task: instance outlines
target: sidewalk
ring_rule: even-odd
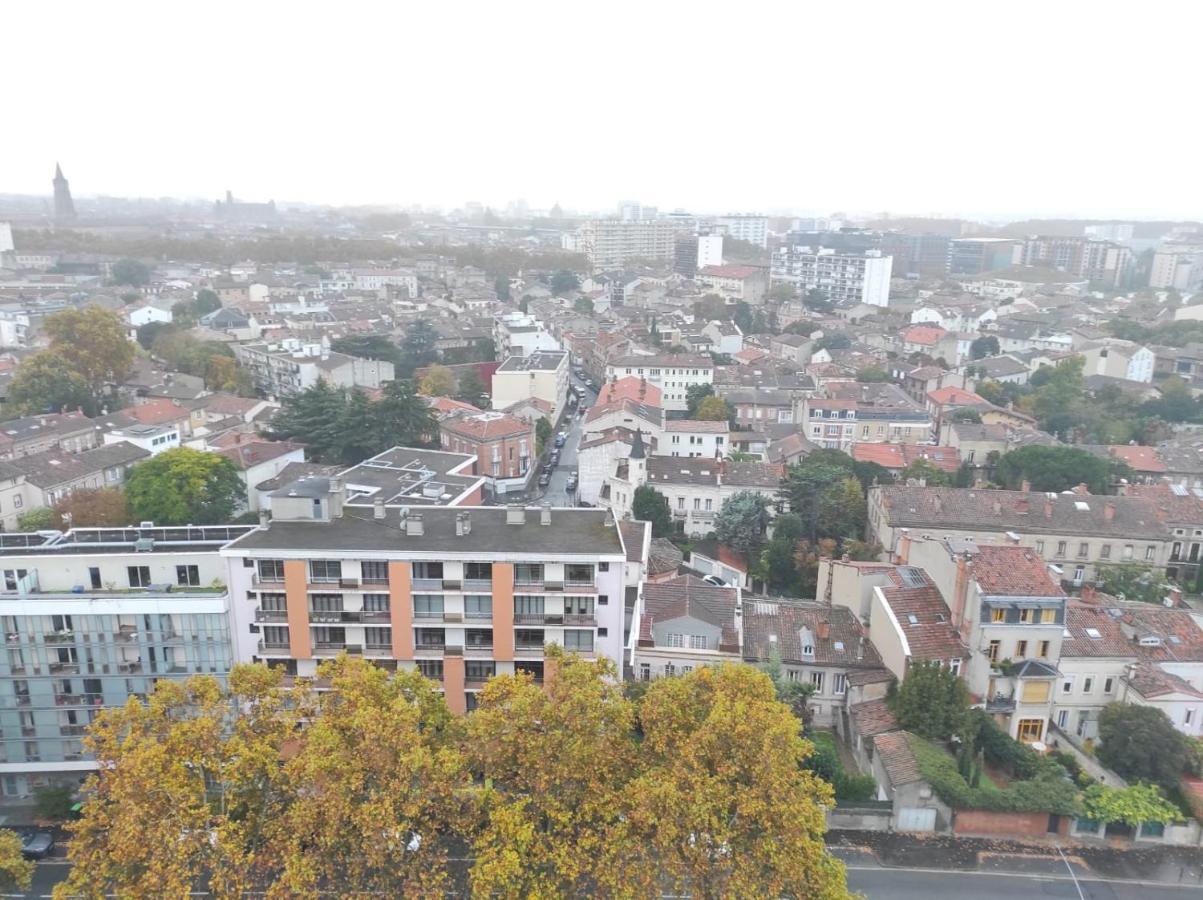
[[[1071,871],[1078,878],[1093,876],[1106,879],[1181,885],[1203,886],[1203,848],[1171,846],[1118,846],[1102,843],[1083,844],[1072,840],[1042,841],[858,831],[830,831],[826,842],[834,854],[853,867],[905,868],[988,872],[1067,877]]]

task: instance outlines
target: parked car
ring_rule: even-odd
[[[568,476],[566,487],[567,492],[572,493],[577,489],[578,483],[578,474],[574,472]]]
[[[708,584],[715,586],[724,587],[728,586],[726,582],[721,578],[715,575],[707,575],[703,577],[703,581]]]
[[[551,476],[549,472],[545,470],[539,476],[537,483],[540,488],[545,488],[549,486]]]
[[[55,847],[55,841],[52,833],[41,831],[27,831],[22,834],[22,854],[26,859],[39,860],[48,856]]]

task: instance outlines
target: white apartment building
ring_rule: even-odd
[[[858,303],[885,307],[889,302],[889,288],[892,269],[892,256],[882,256],[877,250],[863,253],[845,253],[826,248],[813,249],[805,245],[785,245],[772,252],[771,282],[792,284],[802,293],[812,290],[821,290],[829,301],[842,305],[854,305]]]
[[[234,348],[237,359],[250,373],[257,388],[270,396],[281,396],[303,391],[322,380],[335,387],[378,388],[395,378],[392,362],[359,358],[331,351],[320,343],[306,343],[292,337],[278,343],[262,343],[236,344]]]
[[[28,313],[22,309],[0,310],[0,347],[7,348],[18,348],[28,346],[28,337],[30,322]]]
[[[719,234],[709,234],[697,236],[697,268],[701,269],[708,266],[721,266],[723,262],[723,236]]]
[[[1173,289],[1183,292],[1195,291],[1203,287],[1203,244],[1166,243],[1159,247],[1154,256],[1150,273],[1149,286],[1156,289]]]
[[[714,224],[724,228],[728,236],[763,247],[767,246],[768,232],[768,217],[756,214],[728,214],[714,219]]]
[[[560,350],[541,350],[526,356],[510,356],[495,370],[492,380],[492,404],[495,409],[506,409],[515,404],[532,398],[542,400],[552,406],[551,418],[553,422],[557,421],[566,405],[570,375],[569,352]]]
[[[540,351],[562,349],[560,342],[545,328],[542,322],[533,316],[516,311],[494,316],[493,335],[496,358],[503,359],[509,356],[527,356]]]
[[[608,363],[606,369],[606,380],[610,381],[627,376],[645,378],[648,383],[660,388],[662,408],[668,411],[682,411],[688,409],[687,392],[690,386],[712,384],[714,376],[714,364],[709,356],[697,354],[660,354],[621,357]]]
[[[1131,381],[1146,383],[1152,383],[1156,355],[1148,348],[1131,341],[1115,339],[1108,339],[1103,341],[1084,346],[1079,353],[1085,359],[1084,374],[1089,375],[1093,374],[1125,379]]]
[[[601,271],[624,268],[631,259],[674,260],[675,240],[683,231],[682,224],[670,220],[610,218],[588,220],[577,230],[574,244],[575,251],[586,254],[593,269]]]
[[[723,421],[671,419],[666,422],[660,452],[666,456],[717,459],[723,458],[729,450],[730,440],[728,423]]]

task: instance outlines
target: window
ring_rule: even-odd
[[[416,580],[424,580],[441,581],[444,576],[444,568],[442,562],[416,562],[412,564],[413,566],[413,578]]]
[[[1111,544],[1103,544],[1100,549],[1100,558],[1105,559],[1109,559],[1111,556]]]
[[[1147,545],[1145,553],[1145,561],[1153,561],[1155,558],[1155,549],[1156,549],[1154,545]]]
[[[684,636],[681,634],[668,633],[667,638],[667,646],[671,648],[684,648]]]
[[[176,569],[177,585],[184,586],[200,586],[199,566],[195,565],[177,565]]]
[[[1044,719],[1020,719],[1018,727],[1018,736],[1019,740],[1028,743],[1040,740],[1043,733]]]
[[[544,580],[544,568],[542,564],[532,564],[520,563],[514,565],[514,580],[515,584],[535,585],[542,584]]]
[[[703,635],[689,635],[689,643],[690,649],[707,649],[707,638]]]
[[[1072,694],[1075,678],[1071,675],[1063,680],[1061,688],[1061,693],[1064,695]]]
[[[834,674],[833,681],[833,694],[842,695],[846,692],[847,679],[846,675],[842,673]],[[960,660],[955,660],[955,662],[959,668]]]
[[[1134,551],[1134,545],[1124,545],[1123,554],[1123,559],[1132,559]]]
[[[388,594],[372,593],[363,595],[363,610],[367,613],[388,613],[390,609],[390,598]]]
[[[388,571],[388,563],[384,561],[368,560],[361,562],[361,576],[364,583],[379,584],[388,584],[389,580]]]
[[[1047,659],[1050,651],[1050,641],[1044,640],[1039,642],[1039,657],[1043,659]]]
[[[1049,698],[1051,684],[1047,681],[1022,681],[1023,688],[1021,698],[1022,702],[1027,703],[1041,703],[1046,702]]]
[[[582,585],[593,585],[595,578],[593,566],[589,564],[565,564],[565,580],[567,584]]]
[[[998,607],[993,607],[991,613],[991,622],[998,623],[1005,622],[1006,616],[1006,612],[1004,608]]]
[[[1095,676],[1091,675],[1084,676],[1082,691],[1083,695],[1088,695],[1092,693]]]
[[[593,633],[591,630],[567,629],[563,632],[564,642],[564,648],[568,650],[582,652],[592,652],[593,648]]]
[[[810,672],[810,683],[814,685],[816,694],[823,692],[824,678],[825,673],[821,671]]]
[[[952,658],[949,662],[949,668],[952,674],[956,676],[959,676],[961,670],[962,662],[962,658]],[[843,680],[844,676],[841,675],[836,677]],[[837,693],[843,693],[842,689],[841,691],[837,691]]]
[[[492,597],[488,595],[465,595],[464,600],[464,610],[466,616],[476,618],[491,618],[492,614]]]
[[[1089,554],[1089,542],[1081,542],[1078,547],[1077,556],[1080,558],[1086,558]]]
[[[417,668],[425,678],[436,680],[442,680],[443,676],[443,660],[417,660]]]
[[[609,561],[599,561],[597,564],[597,570],[600,572],[609,572]]]
[[[518,595],[514,597],[514,612],[516,616],[543,616],[545,611],[544,597],[536,595]]]
[[[1040,624],[1056,624],[1057,610],[1052,608],[1045,608],[1040,611]]]
[[[608,605],[608,595],[603,594],[599,594],[597,600],[597,605],[602,606]]]
[[[1068,726],[1069,711],[1063,709],[1058,711],[1057,716],[1057,726],[1061,729],[1065,730]]]
[[[1001,640],[991,640],[989,646],[988,657],[991,662],[997,662],[999,659],[1001,644]]]
[[[1045,545],[1043,540],[1037,540],[1035,546],[1038,554],[1042,556],[1044,555]]]
[[[1035,621],[1036,610],[1035,610],[1029,608],[1020,610],[1020,623],[1030,624]]]
[[[1193,708],[1189,708],[1184,711],[1184,725],[1189,726],[1193,724],[1196,710]]]
[[[1067,552],[1067,541],[1059,541],[1057,545],[1057,557],[1064,557]]]
[[[444,610],[444,598],[440,595],[414,594],[413,599],[415,618],[442,618]]]
[[[651,668],[649,663],[640,663],[639,672],[640,681],[649,681],[651,674]]]
[[[23,498],[19,495],[15,495],[13,499],[14,505],[15,508],[19,509],[23,507]]]
[[[474,562],[466,562],[463,567],[463,576],[465,580],[478,581],[491,581],[492,569],[492,563]]]
[[[262,559],[257,561],[259,580],[266,582],[278,582],[282,583],[284,580],[284,561],[276,559]]]
[[[337,560],[311,560],[309,564],[310,574],[310,582],[315,583],[328,583],[340,581],[341,576],[341,562]]]
[[[128,566],[127,570],[130,588],[141,587],[147,587],[151,584],[150,569],[148,566]]]
[[[1108,695],[1114,693],[1114,677],[1105,677],[1103,688],[1103,694]]]
[[[1016,644],[1016,656],[1021,659],[1026,658],[1028,642],[1025,640],[1019,640]]]
[[[608,637],[608,627],[598,627],[597,630],[597,637]]]

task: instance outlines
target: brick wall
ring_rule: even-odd
[[[953,832],[957,834],[1000,834],[1039,837],[1049,834],[1049,814],[1042,812],[1001,812],[982,810],[957,810],[954,816]],[[1060,816],[1057,833],[1063,835],[1067,835],[1072,818],[1068,816]]]

